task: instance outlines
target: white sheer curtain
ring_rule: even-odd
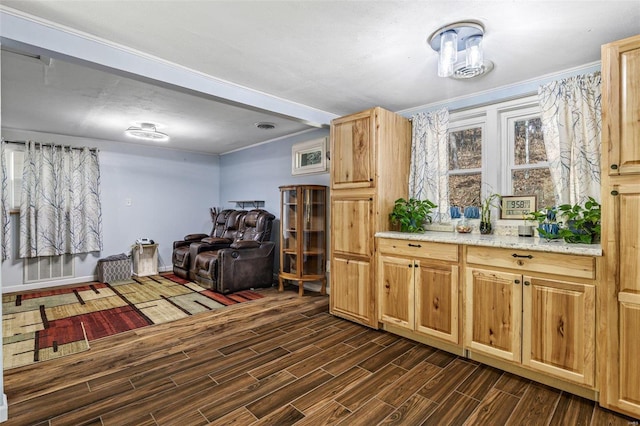
[[[0,142],[0,242],[1,250],[0,257],[2,261],[10,258],[11,244],[10,220],[8,196],[9,192],[8,179],[8,171],[6,163],[6,143],[3,138]]]
[[[86,148],[78,149],[65,146],[38,144],[30,141],[26,143],[23,173],[22,198],[20,212],[20,257],[31,257],[92,252],[102,250],[102,222],[99,186],[100,177],[98,151]]]
[[[557,81],[541,86],[537,92],[542,112],[543,135],[557,204],[583,204],[589,196],[599,200],[600,196],[601,119],[601,77],[599,72],[578,76]]]
[[[439,206],[433,212],[433,222],[448,222],[450,218],[448,186],[448,144],[447,135],[449,120],[449,113],[446,107],[438,110],[425,113],[418,113],[412,117],[412,137],[411,160],[409,180],[409,197],[423,200],[428,199]]]

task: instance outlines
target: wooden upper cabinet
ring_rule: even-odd
[[[602,128],[603,156],[603,171],[612,175],[636,174],[640,172],[640,35],[629,38],[602,46],[602,76],[603,80],[602,91],[603,106],[602,110],[603,124]]]
[[[331,146],[330,153],[332,162],[331,185],[332,189],[365,188],[374,186],[374,145],[375,109],[373,109],[339,119],[333,120],[331,128]]]

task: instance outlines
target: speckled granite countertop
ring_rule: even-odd
[[[423,233],[390,232],[379,232],[374,235],[379,238],[388,238],[421,241],[437,242],[459,244],[505,248],[513,248],[518,249],[589,256],[602,256],[602,249],[600,244],[568,244],[561,240],[547,241],[539,238],[473,234],[474,233],[464,234],[453,232],[449,232],[427,231]]]

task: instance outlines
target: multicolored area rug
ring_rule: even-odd
[[[89,342],[107,336],[142,327],[171,321],[192,315],[263,297],[263,295],[249,290],[223,295],[171,274],[166,274],[109,283],[94,282],[76,287],[45,290],[24,294],[9,294],[3,296],[3,354],[4,370],[84,351],[90,348]]]

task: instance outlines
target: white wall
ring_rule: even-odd
[[[150,148],[121,143],[31,132],[3,130],[1,135],[7,140],[24,140],[29,139],[40,142],[54,142],[77,146],[98,147],[101,171],[101,189],[103,224],[103,252],[77,256],[75,264],[75,282],[82,282],[95,279],[97,259],[107,256],[130,251],[131,245],[139,236],[148,237],[159,243],[159,261],[161,269],[171,269],[172,243],[187,234],[198,232],[211,232],[209,208],[217,205],[220,198],[219,189],[220,174],[219,156],[190,153],[158,148]],[[2,263],[2,292],[11,292],[46,286],[48,283],[27,286],[23,284],[22,259],[12,258]],[[12,215],[12,221],[17,223],[18,215]],[[131,206],[126,205],[126,199],[131,199]]]

